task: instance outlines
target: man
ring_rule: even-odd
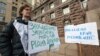
[[[28,21],[32,19],[30,19],[31,17],[31,7],[30,6],[26,4],[27,5],[24,5],[20,8],[19,13],[20,17],[18,17],[13,21],[12,21],[8,24],[6,26],[3,30],[1,34],[0,35],[0,52],[2,56],[29,56],[26,54],[28,53],[24,51],[28,48],[26,48],[24,47],[22,42],[24,42],[20,40],[23,40],[20,34],[19,33],[18,29],[20,28],[17,29],[15,24],[14,26],[15,20],[17,21],[17,22],[26,26],[28,25]],[[21,30],[24,31],[24,30],[25,29]],[[22,27],[21,25],[20,27]]]

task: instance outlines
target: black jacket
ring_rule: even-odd
[[[2,56],[27,56],[27,54],[25,53],[21,42],[20,39],[21,38],[14,26],[13,23],[15,21],[11,21],[10,23],[6,25],[6,26],[0,34],[0,52]],[[29,23],[24,21],[23,22],[22,17],[18,17],[16,18],[19,23],[22,23],[27,25]]]

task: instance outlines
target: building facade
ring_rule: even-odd
[[[64,25],[73,24],[77,25],[78,24],[84,23],[85,22],[84,17],[85,16],[84,11],[82,7],[83,7],[81,3],[81,5],[79,4],[83,1],[78,0],[80,1],[74,0],[49,0],[51,1],[47,0],[42,0],[44,1],[40,0],[40,5],[38,1],[35,5],[35,9],[34,7],[32,14],[33,12],[33,18],[32,16],[33,20],[37,21],[35,22],[45,23],[57,26],[59,30],[59,36],[62,37],[64,36],[64,30],[63,32]]]
[[[98,28],[99,31],[100,27],[100,5],[99,7],[100,3],[99,5],[100,1],[98,0],[35,0],[34,3],[32,14],[32,20],[40,23],[53,25],[58,27],[58,33],[60,37],[62,45],[61,44],[60,51],[57,51],[60,53],[59,56],[65,56],[63,55],[69,56],[100,56],[99,52],[100,50],[99,50],[100,48],[97,46],[82,45],[72,44],[66,44],[62,41],[64,41],[64,26],[67,25],[73,24],[76,25],[89,22],[97,22]],[[69,48],[65,48],[69,46],[70,46]],[[51,56],[53,55],[51,54],[50,54]],[[54,54],[57,55],[59,54]],[[61,53],[62,55],[60,55]],[[100,33],[99,34],[100,36]]]
[[[52,55],[56,56],[54,55],[61,56],[66,56],[64,55],[69,56],[80,56],[81,54],[80,48],[81,48],[79,45],[75,44],[66,44],[64,41],[64,26],[67,25],[73,24],[77,25],[78,24],[85,23],[85,13],[84,9],[86,6],[85,4],[87,3],[86,0],[39,0],[35,1],[35,2],[32,13],[33,14],[32,17],[33,21],[34,21],[45,24],[49,24],[55,26],[59,27],[58,28],[58,33],[61,41],[61,45],[59,51],[58,51],[54,53],[50,52],[51,54],[46,55],[46,56],[50,55],[52,56]],[[44,56],[43,54],[42,56]]]

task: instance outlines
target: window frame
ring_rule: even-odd
[[[63,15],[64,14],[65,15],[70,13],[71,11],[70,12],[70,7],[68,5],[62,8]],[[67,11],[65,14],[66,9]]]
[[[53,3],[52,1],[49,5],[50,10],[51,9],[55,7],[54,1]],[[53,5],[53,6],[52,7],[52,5]]]
[[[50,18],[53,19],[56,17],[55,12],[51,12],[53,13],[50,13]],[[54,15],[53,17],[51,16]]]
[[[42,8],[41,9],[41,10],[42,15],[45,11],[44,7]]]

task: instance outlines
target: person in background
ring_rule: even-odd
[[[19,17],[18,17],[10,22],[11,23],[8,23],[1,33],[0,36],[0,52],[2,56],[28,56],[27,52],[24,51],[28,48],[26,48],[21,44],[23,44],[21,40],[22,40],[22,38],[19,33],[18,31],[19,27],[17,30],[16,27],[14,25],[15,20],[19,23],[20,23],[26,26],[28,25],[28,21],[31,20],[31,9],[32,9],[29,5],[25,4],[26,5],[21,6],[19,12]],[[27,36],[27,30],[25,31],[26,33]],[[21,30],[24,31],[24,28]],[[22,26],[20,26],[21,29]],[[26,39],[27,41],[27,38]]]

